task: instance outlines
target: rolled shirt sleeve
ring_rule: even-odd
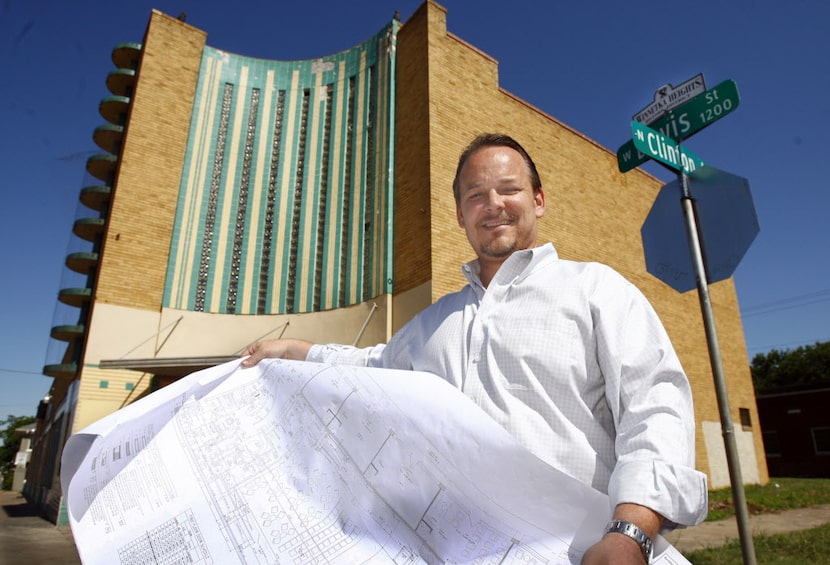
[[[667,518],[664,528],[696,525],[706,518],[708,496],[706,476],[694,468],[695,440],[695,422],[690,385],[679,360],[655,311],[638,289],[620,277],[618,283],[597,285],[595,309],[599,360],[605,380],[607,402],[614,419],[616,462],[608,484],[608,492],[612,505],[628,502],[648,507]],[[606,290],[615,286],[624,287],[611,295]]]

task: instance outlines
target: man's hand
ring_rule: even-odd
[[[304,340],[290,339],[273,339],[258,341],[253,343],[244,350],[241,356],[249,356],[242,363],[242,367],[251,367],[257,364],[261,360],[267,358],[275,358],[304,361],[313,343]]]

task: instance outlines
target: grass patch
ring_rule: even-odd
[[[813,529],[777,535],[754,535],[753,540],[757,564],[762,565],[802,565],[806,563],[813,565],[830,565],[830,555],[827,550],[830,546],[830,523]],[[725,546],[691,552],[685,557],[695,565],[743,565],[743,560],[739,540],[730,540]]]
[[[813,505],[830,503],[830,479],[798,478],[771,478],[767,485],[749,485],[745,486],[748,513],[753,514],[769,513],[789,509],[807,507]],[[709,512],[706,521],[714,521],[723,519],[735,515],[731,488],[709,491]]]

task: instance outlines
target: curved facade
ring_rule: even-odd
[[[395,50],[397,22],[393,22],[369,40],[342,53],[314,60],[284,62],[249,58],[206,47],[203,54],[182,177],[164,298],[165,307],[202,312],[240,314],[280,314],[313,312],[351,305],[391,291],[391,249],[393,170]]]

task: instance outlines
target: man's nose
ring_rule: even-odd
[[[502,195],[495,190],[490,190],[487,194],[487,200],[486,202],[488,210],[499,210],[503,208],[503,200]]]

